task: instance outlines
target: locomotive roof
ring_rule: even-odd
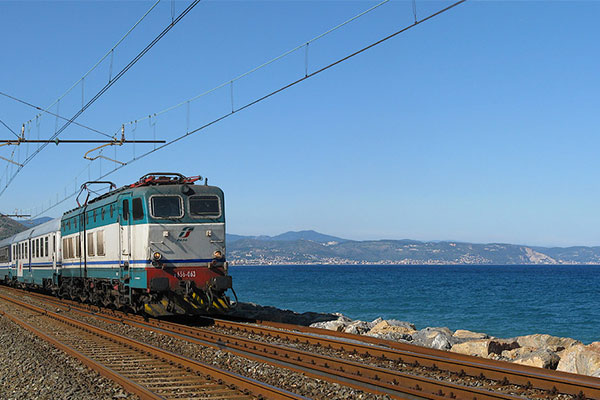
[[[112,203],[115,201],[116,195],[129,192],[136,195],[167,194],[178,194],[183,195],[181,190],[183,185],[189,187],[197,194],[212,194],[222,196],[223,192],[219,187],[209,185],[179,184],[169,184],[165,185],[152,185],[133,187],[129,185],[109,192],[87,202],[87,208],[91,209]],[[71,214],[76,214],[86,206],[82,206],[75,208],[64,213],[64,217]]]
[[[0,242],[0,247],[6,246],[14,242],[25,240],[33,236],[43,235],[49,233],[55,232],[60,230],[60,217],[55,219],[51,220],[23,231],[1,241]]]

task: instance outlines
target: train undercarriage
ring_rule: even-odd
[[[117,279],[112,280],[93,278],[66,278],[62,277],[58,279],[58,284],[54,284],[51,279],[43,279],[43,286],[20,282],[15,279],[5,282],[10,286],[25,289],[39,289],[51,293],[57,297],[89,304],[93,304],[101,307],[156,317],[175,315],[221,314],[232,308],[232,304],[224,289],[213,282],[204,289],[197,288],[190,280],[180,290],[152,291],[132,288]]]

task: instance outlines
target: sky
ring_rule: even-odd
[[[476,1],[470,0],[363,53],[128,165],[105,177],[121,187],[154,170],[205,176],[226,193],[227,232],[246,235],[275,235],[286,231],[310,229],[349,239],[402,239],[513,243],[546,246],[600,245],[598,111],[600,104],[599,1]],[[174,139],[295,80],[415,22],[411,1],[393,0],[274,63],[194,101],[186,101],[269,61],[379,3],[370,1],[230,1],[205,0],[200,2],[76,121],[113,136],[124,126],[127,139]],[[0,91],[69,118],[119,71],[189,5],[189,1],[161,1],[107,58],[57,104],[53,103],[97,63],[155,2],[142,1],[34,2],[0,1]],[[0,208],[5,214],[17,210],[55,217],[76,206],[73,194],[84,181],[95,179],[122,164],[102,158],[90,163],[82,157],[93,145],[48,145],[17,174],[0,198]],[[49,138],[63,122],[48,114],[36,118],[36,110],[0,96],[0,119],[18,133],[25,121],[27,138]],[[125,145],[107,148],[101,155],[124,163],[137,158],[155,145]],[[22,162],[38,145],[0,146],[0,156]],[[63,139],[104,139],[99,134],[71,125],[59,136]],[[418,20],[452,3],[447,1],[416,1]],[[0,160],[0,190],[13,175],[17,166]],[[1,139],[15,136],[0,125]],[[181,102],[182,106],[164,113],[158,113]]]

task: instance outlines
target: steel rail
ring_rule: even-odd
[[[423,367],[440,368],[448,367],[450,371],[477,377],[483,373],[486,378],[501,381],[508,380],[512,383],[577,396],[583,396],[600,400],[600,378],[534,367],[489,359],[377,338],[297,325],[258,320],[251,320],[254,324],[267,326],[255,326],[244,323],[217,318],[204,317],[216,326],[232,329],[239,329],[244,332],[267,335],[288,340],[300,340],[306,343],[339,349],[353,345],[359,353],[379,357],[384,356],[388,358],[410,362],[419,362]],[[339,338],[347,341],[340,341],[332,338]],[[366,342],[361,346],[357,341]],[[422,357],[422,361],[413,357]]]
[[[178,365],[182,368],[225,382],[236,387],[241,391],[256,397],[262,396],[267,399],[282,400],[306,400],[306,398],[287,391],[228,371],[222,370],[210,365],[152,346],[99,328],[81,321],[26,303],[14,298],[0,295],[0,299],[2,299],[66,324],[86,331],[98,336],[104,337],[109,340],[156,358],[164,360],[170,364]],[[43,334],[42,338],[46,339],[48,335]],[[28,325],[22,322],[23,326]],[[163,398],[159,396],[154,398]]]
[[[22,321],[10,314],[0,311],[0,315],[7,317],[14,323],[31,332],[65,353],[77,359],[89,368],[97,372],[104,377],[117,383],[123,387],[127,392],[135,394],[143,400],[161,400],[163,397],[156,395],[145,388],[100,363],[99,363],[79,352],[71,347],[64,344],[32,326]]]
[[[267,327],[257,326],[222,319],[203,317],[218,327],[238,330],[242,332],[270,336],[275,338],[331,348],[342,351],[355,351],[360,354],[417,365],[433,369],[440,369],[464,375],[489,379],[548,391],[552,393],[568,394],[582,398],[600,398],[600,379],[593,377],[527,366],[455,353],[375,338],[295,325],[257,320],[251,320],[255,323],[268,325]],[[117,319],[126,317],[139,322],[144,321],[143,317],[113,311]],[[162,329],[167,322],[150,318],[146,323]],[[66,300],[71,306],[82,307],[80,303]],[[84,308],[99,310],[96,306],[85,306]],[[181,325],[177,325],[186,328],[191,328]]]
[[[400,398],[431,399],[441,399],[445,396],[483,400],[512,400],[520,398],[502,393],[443,381],[340,359],[316,354],[291,348],[228,335],[193,327],[151,319],[147,321],[136,315],[126,315],[118,312],[113,316],[100,309],[89,311],[91,307],[69,301],[69,306],[72,311],[93,315],[118,324],[126,324],[151,331],[159,330],[164,334],[191,342],[231,352],[237,355],[309,375],[320,379],[324,379],[360,390]],[[51,299],[59,307],[62,302]]]
[[[186,340],[236,353],[242,356],[293,369],[316,377],[378,394],[385,394],[398,398],[404,398],[408,395],[418,398],[438,399],[446,396],[481,400],[516,399],[520,397],[447,382],[436,379],[410,374],[300,350],[279,345],[272,344],[188,326],[168,322],[152,323],[155,321],[139,322],[130,317],[115,318],[115,322],[122,323],[148,330],[159,331],[173,337],[182,337]]]

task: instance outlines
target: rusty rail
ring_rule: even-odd
[[[569,394],[581,398],[600,398],[600,379],[591,377],[525,366],[432,349],[374,338],[294,325],[261,321],[253,321],[268,326],[258,326],[220,319],[208,319],[214,326],[236,330],[241,333],[263,335],[288,341],[313,345],[344,351],[417,365],[433,369],[442,369],[462,375],[485,378],[501,382],[540,389],[553,393]],[[407,394],[424,397],[425,393],[444,395],[457,395],[454,388],[440,386],[440,381],[407,381],[415,376],[404,377],[400,372],[375,368],[359,370],[357,365],[343,364],[344,360],[297,351],[293,354],[290,348],[257,342],[242,338],[218,334],[210,330],[186,326],[153,319],[145,321],[142,317],[112,311],[112,316],[104,314],[104,318],[111,318],[115,321],[125,322],[143,328],[151,327],[161,329],[166,335],[170,332],[185,336],[222,348],[227,345],[228,350],[250,357],[271,358],[271,363],[291,364],[290,359],[298,363],[293,367],[306,373],[336,375],[342,379],[353,379],[355,383],[339,382],[348,386],[358,387],[365,384],[378,386],[379,390],[389,394],[389,390],[398,390],[399,385],[407,385]],[[74,307],[81,307],[89,312],[99,312],[97,307],[68,302]],[[487,395],[492,392],[477,393],[470,392],[469,398]],[[360,374],[357,380],[357,370]]]
[[[234,337],[209,330],[152,319],[146,321],[140,316],[128,315],[118,312],[103,312],[96,307],[68,302],[72,310],[89,314],[90,310],[97,316],[119,324],[123,323],[143,329],[157,331],[170,336],[228,351],[240,356],[274,365],[278,367],[289,369],[320,379],[326,380],[368,392],[399,398],[439,399],[446,398],[467,398],[481,400],[512,400],[520,397],[440,380],[367,365],[342,359],[325,356],[278,345],[265,343],[241,337]],[[58,305],[63,302],[46,298]]]
[[[586,398],[600,399],[600,379],[595,377],[539,368],[434,349],[376,338],[316,328],[274,322],[257,320],[251,321],[259,326],[222,319],[203,317],[213,322],[215,326],[238,330],[242,332],[260,334],[290,340],[299,340],[311,344],[340,349],[348,347],[348,342],[332,339],[334,337],[346,340],[352,340],[354,349],[361,354],[365,354],[410,362],[417,362],[422,366],[434,368],[444,368],[452,372],[478,377],[482,375],[489,379],[501,381],[507,380],[512,383]],[[365,345],[353,344],[357,341],[363,341]]]
[[[172,390],[176,395],[190,388],[198,394],[208,390],[214,395],[219,395],[223,398],[241,400],[263,398],[278,400],[298,400],[306,398],[240,375],[211,366],[116,334],[85,323],[0,294],[1,299],[44,316],[85,333],[85,338],[102,339],[102,344],[93,346],[93,342],[87,346],[94,355],[86,354],[65,342],[64,338],[55,338],[8,313],[3,314],[24,328],[33,332],[37,335],[82,361],[86,365],[108,378],[119,383],[127,390],[138,395],[143,399],[162,399],[165,391]],[[139,374],[139,365],[151,365],[157,375]],[[142,363],[130,363],[139,357]],[[109,347],[104,343],[116,344]],[[118,372],[125,367],[125,372]],[[121,363],[124,358],[126,364]]]

